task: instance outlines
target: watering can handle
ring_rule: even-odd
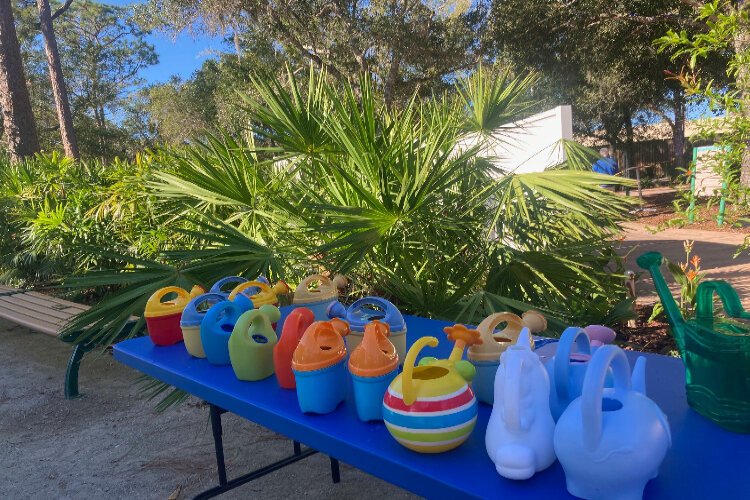
[[[307,291],[309,286],[309,283],[316,280],[319,281],[321,286],[330,286],[333,284],[329,278],[319,274],[314,274],[308,276],[302,280],[299,284],[297,288],[302,288]]]
[[[426,346],[435,347],[439,344],[436,337],[420,337],[410,348],[405,358],[402,376],[402,382],[403,400],[406,405],[411,405],[416,399],[416,393],[412,377],[416,359],[420,351]]]
[[[513,322],[517,322],[519,326],[523,328],[523,322],[521,318],[514,313],[506,312],[502,312],[498,313],[494,313],[486,318],[478,325],[477,330],[484,336],[485,330],[491,337],[494,331],[500,323],[505,322],[509,323]],[[517,339],[517,334],[516,337],[511,339],[514,343]],[[517,333],[521,333],[519,328]]]
[[[219,293],[208,292],[197,297],[200,300],[195,300],[195,299],[190,302],[190,306],[197,312],[197,309],[200,304],[211,301],[221,302],[225,300],[225,296]]]
[[[511,432],[520,432],[522,428],[520,414],[520,392],[522,380],[523,358],[519,356],[510,356],[505,372],[503,410],[504,408],[504,419],[507,426]]]
[[[554,377],[556,394],[559,401],[567,401],[569,398],[569,367],[571,351],[573,343],[577,344],[579,352],[586,354],[591,354],[590,339],[583,329],[576,327],[569,327],[562,333],[554,359]]]
[[[178,297],[177,302],[183,301],[186,303],[190,300],[190,296],[188,292],[182,288],[175,286],[170,286],[161,289],[156,292],[150,297],[148,302],[151,307],[171,307],[162,303],[162,299],[169,293],[176,293]]]
[[[382,318],[384,322],[388,322],[388,319],[391,315],[391,309],[388,303],[376,297],[366,297],[356,301],[351,305],[350,310],[354,313],[360,310],[364,307],[368,305],[374,305],[380,307],[383,311],[384,318]]]
[[[614,391],[622,393],[631,390],[630,367],[626,355],[619,347],[611,345],[604,345],[599,348],[590,362],[584,379],[581,400],[581,409],[584,444],[589,451],[594,451],[600,443],[602,434],[602,408],[603,390],[608,370],[611,365],[614,381]]]
[[[229,300],[225,300],[213,305],[206,313],[203,320],[207,325],[212,323],[216,323],[222,312],[227,309],[231,309],[235,308],[235,304]]]
[[[228,298],[233,301],[236,296],[247,288],[256,287],[260,288],[261,292],[265,292],[267,293],[271,292],[271,288],[268,284],[258,281],[249,281],[242,283],[233,289]]]
[[[248,281],[247,279],[240,276],[229,276],[216,281],[208,292],[213,293],[221,293],[222,287],[229,283],[235,283],[240,284]]]
[[[268,322],[269,328],[274,317],[269,317],[268,313],[260,309],[255,309],[253,310],[247,311],[240,316],[235,325],[235,330],[242,332],[243,337],[252,345],[261,345],[249,333],[250,325],[259,317],[265,318]],[[273,334],[268,340],[271,345],[275,344],[278,339],[274,331]],[[272,332],[272,327],[268,329]]]

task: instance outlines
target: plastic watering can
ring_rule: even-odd
[[[320,274],[313,274],[302,280],[295,290],[292,304],[295,306],[303,306],[310,309],[314,313],[315,319],[320,321],[329,319],[327,313],[327,309],[331,303],[338,301],[339,290],[344,288],[347,283],[347,279],[340,275],[336,275],[332,280]],[[312,285],[317,282],[317,287]]]
[[[347,382],[345,359],[347,351],[343,338],[350,332],[347,323],[339,319],[328,321],[316,321],[308,327],[293,354],[292,367],[295,377],[298,400],[301,410],[306,413],[326,414],[332,412],[346,398]]]
[[[553,442],[555,423],[549,408],[550,383],[546,371],[539,358],[529,347],[529,330],[524,328],[516,342],[503,353],[494,383],[494,404],[485,435],[485,443],[488,454],[500,475],[509,479],[520,480],[529,479],[537,472],[545,469],[554,463],[556,459]]]
[[[388,300],[377,297],[366,297],[356,301],[348,308],[338,302],[331,303],[328,307],[327,315],[332,318],[336,317],[346,320],[350,325],[351,333],[347,340],[347,345],[350,351],[354,350],[363,339],[366,324],[374,320],[379,320],[389,325],[390,333],[389,339],[396,348],[400,360],[404,360],[406,353],[406,324],[398,308]]]
[[[203,347],[200,335],[200,326],[210,306],[222,301],[227,300],[225,295],[216,293],[206,293],[193,298],[185,307],[182,313],[180,323],[183,337],[187,351],[194,357],[202,358],[206,357]]]
[[[555,452],[565,472],[568,493],[586,499],[641,499],[646,483],[658,475],[658,470],[671,444],[670,428],[666,417],[657,404],[645,395],[645,357],[638,358],[631,380],[630,366],[624,352],[618,346],[604,345],[594,354],[584,380],[582,395],[571,403],[558,421],[554,436]],[[604,382],[610,366],[613,374],[614,388],[604,388]]]
[[[592,351],[589,337],[583,329],[576,327],[568,327],[561,336],[555,355],[546,362],[545,366],[549,376],[550,384],[549,404],[553,418],[557,421],[567,406],[581,394],[584,378],[592,355]],[[577,352],[572,352],[575,345]]]
[[[227,365],[231,363],[229,353],[228,342],[237,321],[243,313],[252,308],[252,304],[248,309],[247,304],[234,302],[229,300],[218,303],[212,306],[206,313],[200,327],[201,340],[206,357],[211,364],[220,365]]]
[[[726,282],[720,280],[702,281],[696,291],[696,318],[691,320],[684,320],[660,270],[663,258],[659,252],[648,252],[637,258],[639,266],[649,271],[663,306],[686,370],[687,399],[690,406],[702,415],[730,431],[746,433],[750,432],[750,344],[750,314],[744,310],[736,290]],[[713,295],[720,297],[727,319],[714,318]]]
[[[276,344],[273,351],[274,369],[278,383],[282,388],[295,390],[296,386],[294,374],[291,367],[293,354],[306,330],[314,321],[314,314],[310,309],[303,307],[292,310],[284,322],[280,340]]]
[[[158,290],[151,295],[146,304],[144,314],[149,335],[154,344],[165,346],[174,344],[183,340],[180,322],[183,310],[191,299],[205,292],[200,286],[194,286],[190,292],[175,286],[170,286]],[[167,301],[163,300],[168,294],[176,294],[177,298]]]
[[[386,390],[398,373],[399,359],[395,348],[388,338],[390,333],[388,324],[376,320],[366,324],[364,337],[361,343],[350,355],[348,365],[353,381],[355,403],[360,420],[365,421],[382,420],[382,403]]]
[[[469,385],[474,374],[474,368],[469,362],[460,359],[467,341],[474,342],[479,341],[476,331],[467,329],[462,324],[447,328],[449,339],[456,341],[456,346],[448,359],[423,358],[419,366],[415,366],[416,358],[425,346],[437,347],[439,341],[434,337],[423,337],[417,340],[408,351],[402,373],[396,377],[390,385],[383,400],[383,418],[390,433],[400,444],[414,451],[425,453],[440,453],[458,447],[469,437],[476,423],[478,404]]]
[[[278,339],[272,324],[279,320],[281,315],[279,309],[271,305],[264,305],[259,308],[245,312],[237,319],[228,343],[230,362],[237,378],[244,381],[257,381],[271,376],[274,372],[273,351]]]

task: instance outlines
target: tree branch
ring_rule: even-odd
[[[54,12],[51,16],[51,21],[53,21],[69,9],[74,0],[66,0],[64,4]]]

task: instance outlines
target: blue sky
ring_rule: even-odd
[[[205,60],[214,56],[218,52],[225,52],[229,49],[221,37],[213,37],[201,36],[194,38],[188,34],[182,33],[174,41],[170,35],[155,32],[148,37],[148,41],[154,46],[159,58],[159,63],[144,70],[139,74],[146,79],[148,84],[167,81],[173,74],[184,78],[189,77],[195,70],[199,69]],[[131,0],[98,0],[104,3],[113,5],[126,6],[146,0],[135,1]]]

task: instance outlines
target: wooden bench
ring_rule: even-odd
[[[33,330],[57,337],[65,325],[76,315],[89,309],[90,307],[32,291],[0,286],[0,317]],[[65,399],[72,399],[80,396],[78,389],[78,371],[83,357],[91,348],[83,344],[76,344],[67,366],[65,381]]]

